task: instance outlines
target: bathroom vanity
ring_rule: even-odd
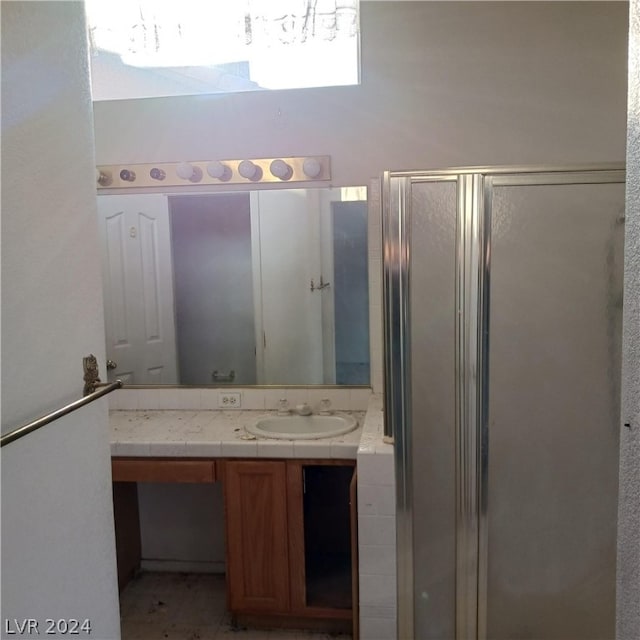
[[[353,614],[353,591],[357,584],[357,554],[355,461],[314,460],[227,460],[222,463],[226,518],[228,606],[233,614],[253,617],[266,614],[340,621],[351,621]]]
[[[239,624],[323,629],[329,631],[350,631],[357,618],[358,558],[356,479],[356,454],[362,431],[364,412],[352,412],[359,424],[358,429],[338,437],[313,440],[276,440],[256,438],[243,428],[260,414],[254,411],[112,411],[112,465],[119,583],[121,590],[140,567],[141,553],[137,482],[174,483],[223,483],[226,550],[227,602],[229,610]]]

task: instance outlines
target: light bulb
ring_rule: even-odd
[[[245,178],[250,180],[255,178],[258,171],[258,167],[252,161],[248,160],[244,160],[239,163],[238,170],[241,176]]]
[[[124,170],[121,170],[119,175],[121,180],[129,182],[131,182],[135,181],[136,177],[135,171],[131,171],[127,169],[122,169]]]
[[[303,163],[303,171],[306,176],[310,178],[315,178],[319,176],[322,170],[322,166],[320,162],[315,158],[306,158]]]
[[[193,183],[197,183],[201,181],[203,174],[202,170],[200,167],[192,165],[186,162],[178,164],[176,168],[176,173],[181,179],[188,180]]]
[[[189,180],[193,177],[194,173],[194,166],[186,162],[181,162],[183,163],[178,164],[176,168],[176,173],[181,179]]]
[[[291,166],[281,159],[277,159],[272,161],[270,165],[270,171],[274,176],[283,180],[287,180],[292,176],[293,172]]]
[[[150,176],[152,179],[161,181],[165,179],[166,175],[165,171],[156,167],[155,167],[150,170]]]
[[[97,183],[101,186],[106,186],[110,185],[112,181],[112,177],[110,172],[106,171],[104,172],[96,168],[96,179]]]
[[[214,161],[207,165],[207,172],[210,177],[224,181],[229,180],[231,176],[231,169],[226,165],[218,161]]]

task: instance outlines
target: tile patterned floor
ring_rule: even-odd
[[[270,631],[235,628],[231,626],[230,616],[225,612],[225,576],[206,574],[185,574],[144,572],[130,582],[120,596],[122,640],[329,640],[350,640],[351,635],[318,633],[288,630],[274,630]]]

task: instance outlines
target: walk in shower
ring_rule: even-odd
[[[615,573],[624,218],[624,170],[620,165],[599,167],[469,169],[385,174],[383,192],[386,428],[395,436],[398,497],[398,637],[425,640],[461,639],[502,640],[604,640],[615,636]]]

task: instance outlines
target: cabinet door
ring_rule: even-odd
[[[271,613],[285,612],[289,611],[288,545],[286,491],[286,467],[284,462],[240,461],[227,461],[224,466],[225,480],[227,551],[227,585],[229,596],[229,605],[232,612],[258,613],[267,611]]]
[[[349,620],[352,616],[353,605],[354,565],[357,570],[357,537],[350,509],[356,504],[353,494],[355,490],[353,465],[349,464],[315,461],[288,460],[287,465],[291,608],[296,615]]]

